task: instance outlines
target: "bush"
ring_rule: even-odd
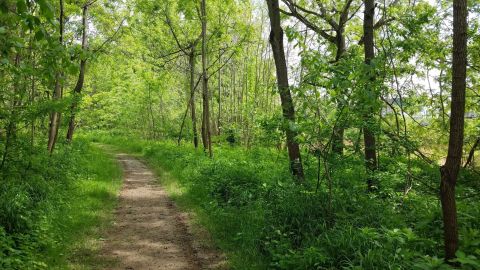
[[[54,154],[50,156],[44,149],[43,145],[32,149],[22,146],[20,141],[13,154],[1,172],[2,186],[0,190],[0,269],[39,269],[66,268],[73,246],[80,244],[84,233],[102,224],[101,219],[84,216],[85,211],[98,211],[98,215],[110,210],[113,206],[116,197],[98,198],[103,205],[94,205],[90,198],[88,186],[94,184],[92,188],[97,191],[108,191],[114,193],[118,186],[120,177],[119,169],[115,162],[91,147],[86,141],[77,140],[71,145],[58,145]],[[108,181],[103,187],[100,181]]]
[[[303,186],[295,185],[288,171],[288,162],[285,154],[271,149],[258,148],[247,150],[239,147],[215,146],[213,159],[209,159],[202,151],[189,146],[179,146],[172,142],[153,142],[129,140],[125,138],[106,138],[106,142],[112,143],[126,150],[142,153],[150,164],[158,171],[167,170],[174,178],[170,181],[182,191],[174,196],[186,207],[194,210],[200,218],[201,223],[207,227],[220,247],[228,253],[233,269],[426,269],[439,269],[448,268],[441,259],[442,255],[441,217],[436,195],[417,187],[406,196],[402,193],[404,184],[402,161],[388,159],[382,162],[386,167],[399,168],[381,171],[377,176],[383,192],[367,193],[365,189],[363,161],[350,156],[340,160],[331,160],[333,190],[329,190],[326,179],[322,180],[317,191],[315,182],[308,182]],[[461,230],[462,248],[467,254],[459,257],[459,262],[468,270],[478,262],[478,223],[480,214],[470,201],[459,201],[461,227],[468,230]],[[310,180],[316,173],[316,158],[306,158],[305,168]],[[423,168],[427,180],[436,176],[432,168]],[[413,163],[412,169],[416,169],[417,164]]]

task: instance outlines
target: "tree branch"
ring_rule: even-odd
[[[305,10],[307,9],[302,8],[295,4],[290,0],[282,0],[289,9],[290,11],[291,12],[287,12],[281,9],[279,11],[287,15],[292,16],[296,18],[312,30],[317,33],[328,41],[332,43],[335,43],[336,39],[336,37],[327,33],[326,31],[320,28],[313,23],[304,16],[297,11],[297,8],[305,12],[306,13],[320,17],[324,19],[325,19],[321,14],[311,11]]]

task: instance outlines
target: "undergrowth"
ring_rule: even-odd
[[[32,148],[28,145],[18,144],[14,150],[17,155],[12,155],[0,173],[2,189],[0,191],[0,269],[87,269],[96,267],[95,253],[100,230],[107,225],[116,200],[116,194],[121,182],[121,172],[117,163],[101,150],[82,140],[76,140],[72,145],[59,145],[54,154],[50,157],[42,146]]]
[[[316,180],[317,160],[311,157],[305,160],[309,182],[302,186],[294,185],[287,168],[288,164],[285,155],[277,150],[258,148],[247,150],[242,148],[216,145],[213,159],[208,158],[202,151],[189,146],[179,146],[172,142],[153,142],[96,134],[94,140],[114,145],[125,151],[142,155],[156,171],[163,175],[161,179],[173,197],[184,207],[198,214],[200,222],[209,230],[217,244],[227,255],[233,269],[435,269],[450,269],[442,260],[442,226],[439,202],[429,185],[436,186],[438,175],[437,168],[426,167],[420,163],[413,163],[411,170],[418,170],[418,180],[408,194],[404,194],[404,181],[401,164],[387,158],[381,161],[384,167],[376,177],[382,191],[368,194],[365,189],[362,161],[353,157],[345,158],[340,162],[331,159],[331,194],[326,179],[321,179],[318,190]],[[478,196],[459,200],[459,214],[461,247],[457,259],[464,269],[479,269],[480,241]],[[470,187],[460,184],[459,190],[468,191]]]

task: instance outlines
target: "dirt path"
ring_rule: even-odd
[[[168,198],[165,190],[155,183],[155,175],[142,162],[126,154],[117,154],[117,159],[121,162],[124,172],[124,183],[119,198],[119,203],[115,212],[115,223],[107,234],[102,254],[105,259],[117,262],[107,269],[138,270],[160,269],[169,270],[174,270],[178,269],[189,270],[205,269],[211,267],[202,267],[202,263],[193,244],[193,238],[185,221],[185,217],[178,211],[172,201]]]

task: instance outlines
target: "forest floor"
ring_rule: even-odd
[[[160,186],[154,173],[140,160],[127,154],[117,153],[116,156],[122,166],[124,173],[124,183],[119,195],[119,201],[114,214],[114,222],[111,228],[106,232],[105,241],[101,254],[102,260],[114,262],[108,269],[134,270],[161,269],[169,270],[180,269],[185,270],[208,269],[217,269],[219,265],[223,265],[222,256],[213,248],[206,246],[199,231],[192,222],[191,215],[180,211],[169,197],[165,189]]]

